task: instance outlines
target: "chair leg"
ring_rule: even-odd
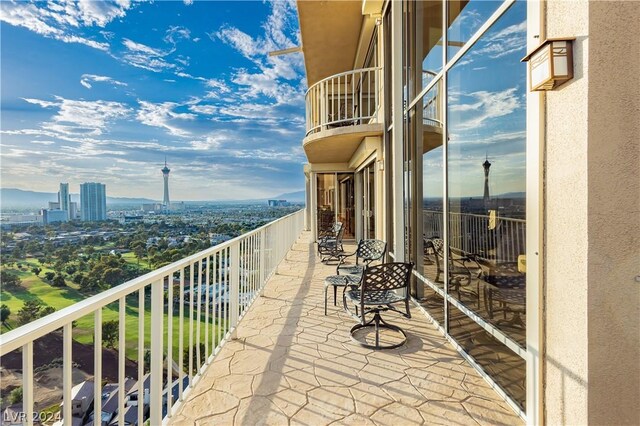
[[[337,286],[333,286],[334,294],[334,306],[337,306]]]

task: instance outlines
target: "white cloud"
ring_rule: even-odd
[[[449,106],[452,112],[465,113],[464,119],[455,125],[456,129],[468,129],[477,127],[489,120],[508,115],[515,111],[522,106],[517,93],[518,88],[514,87],[499,92],[477,91],[467,95],[477,100],[472,103],[461,103]]]
[[[171,102],[166,102],[157,104],[145,101],[138,101],[140,105],[136,118],[142,123],[149,126],[158,127],[166,129],[171,135],[185,137],[191,133],[174,125],[175,120],[192,120],[196,118],[195,114],[187,113],[178,113],[173,110],[181,105]]]
[[[81,77],[80,84],[89,89],[92,88],[91,82],[99,82],[106,83],[110,84],[114,86],[127,86],[127,84],[119,81],[107,76],[103,76],[91,74],[83,74]]]
[[[192,5],[193,4],[193,0],[183,0],[184,4],[188,6]]]
[[[29,3],[18,1],[0,1],[0,20],[14,26],[20,26],[41,35],[68,43],[79,43],[99,50],[108,51],[110,47],[108,43],[96,41],[83,36],[81,32],[82,27],[90,27],[94,26],[103,27],[114,19],[125,16],[127,11],[132,6],[129,0],[106,1],[80,0],[76,2],[71,1],[59,2],[54,1]]]
[[[103,100],[93,101],[72,100],[59,97],[55,97],[56,101],[52,102],[43,100],[26,98],[25,101],[46,108],[58,108],[57,113],[52,117],[50,122],[43,123],[41,128],[60,134],[70,134],[99,135],[104,132],[108,124],[115,120],[127,117],[131,113],[130,109],[123,104],[118,102],[102,101]]]

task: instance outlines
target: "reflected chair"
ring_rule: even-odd
[[[381,316],[381,312],[392,311],[402,314],[405,318],[411,318],[409,307],[409,284],[413,263],[405,263],[395,262],[372,266],[370,266],[364,270],[359,287],[346,291],[346,298],[360,308],[358,318],[360,322],[351,328],[350,333],[353,340],[365,348],[376,349],[392,349],[402,346],[406,341],[407,335],[400,327],[390,324],[383,320]],[[380,344],[380,328],[394,331],[403,337],[399,343],[384,345]],[[359,330],[370,327],[374,328],[375,334],[375,344],[373,345],[355,339],[355,333]],[[404,312],[395,307],[394,304],[404,304]],[[374,314],[368,321],[366,317]]]
[[[342,241],[344,230],[342,222],[335,222],[331,229],[318,236],[318,254],[322,256],[321,261],[326,262],[330,260],[337,260],[339,254],[343,252],[343,246]]]
[[[352,253],[343,253],[338,255],[339,262],[336,268],[336,275],[354,275],[359,277],[362,276],[364,270],[374,261],[382,260],[386,251],[386,242],[375,239],[362,239],[359,242],[356,250]],[[355,256],[355,264],[345,264],[346,259]]]
[[[480,305],[479,277],[481,272],[480,267],[477,263],[475,255],[466,253],[462,250],[450,247],[449,252],[449,291],[457,293],[458,300],[461,300],[462,293],[468,295],[475,299],[478,306]],[[439,275],[444,274],[444,241],[440,238],[432,238],[424,240],[425,254],[431,257],[436,266],[436,282],[442,282]],[[474,280],[476,281],[476,290],[475,292],[469,288]]]

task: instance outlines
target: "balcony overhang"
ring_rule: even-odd
[[[374,123],[340,127],[326,130],[311,134],[303,139],[303,146],[306,155],[310,163],[348,163],[351,159],[358,148],[363,138],[374,136],[381,136],[383,133],[383,125],[379,123]]]
[[[297,5],[308,87],[326,77],[351,69],[355,60],[363,18],[362,11],[362,1],[308,1],[298,0]]]
[[[423,154],[442,146],[443,144],[443,131],[442,127],[429,125],[423,125]]]

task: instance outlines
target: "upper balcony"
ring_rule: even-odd
[[[375,67],[354,70],[330,76],[312,85],[306,93],[306,135],[303,141],[303,147],[310,163],[347,163],[363,138],[369,136],[380,136],[383,132],[381,101],[381,68]]]

